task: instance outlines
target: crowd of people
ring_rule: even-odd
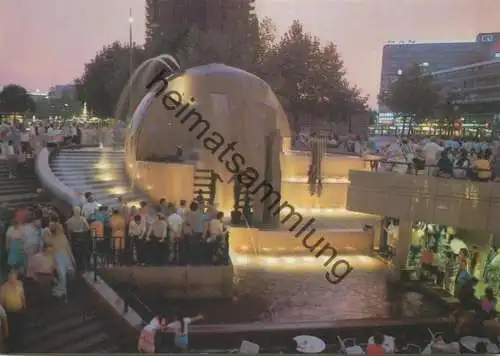
[[[67,295],[67,279],[73,271],[73,255],[64,231],[61,218],[57,210],[50,206],[36,205],[30,208],[23,208],[12,210],[2,206],[0,213],[1,229],[0,233],[6,237],[5,244],[2,248],[6,253],[6,263],[8,267],[8,276],[7,280],[0,289],[0,299],[2,322],[6,326],[2,328],[3,336],[2,340],[8,341],[4,345],[7,352],[17,352],[22,345],[23,338],[24,312],[26,304],[22,280],[31,280],[51,284],[53,296],[64,300]]]
[[[9,122],[0,122],[0,155],[7,159],[9,170],[8,179],[14,179],[25,171],[29,161],[37,154],[42,147],[53,147],[63,143],[70,144],[79,144],[81,140],[81,130],[80,126],[70,123],[49,123],[45,124],[35,121],[28,125],[18,121],[13,121]]]
[[[227,228],[223,221],[224,214],[203,201],[193,201],[188,205],[186,201],[180,201],[178,207],[162,198],[157,206],[151,206],[145,201],[140,202],[138,207],[129,205],[122,197],[118,198],[117,205],[111,209],[98,203],[89,191],[85,196],[85,202],[80,210],[78,206],[74,208],[73,215],[67,222],[68,231],[73,245],[73,250],[77,252],[77,264],[83,266],[89,262],[88,241],[94,246],[100,261],[109,264],[137,264],[145,266],[178,265],[229,265],[228,239]]]
[[[22,281],[31,280],[50,286],[54,297],[64,302],[68,296],[68,282],[75,273],[83,272],[102,265],[129,264],[137,264],[145,266],[170,265],[225,265],[229,264],[228,239],[226,227],[222,220],[223,214],[204,202],[192,202],[188,205],[185,201],[181,201],[179,207],[162,199],[157,206],[150,206],[145,202],[141,202],[139,208],[129,206],[122,198],[118,198],[117,205],[112,209],[102,206],[96,201],[91,193],[87,193],[85,203],[81,206],[75,206],[71,217],[65,220],[56,208],[48,206],[37,206],[15,210],[3,209],[1,213],[2,228],[6,238],[5,247],[8,267],[10,272],[8,280],[0,290],[0,304],[5,312],[0,307],[0,321],[8,320],[8,350],[17,350],[22,343],[23,313],[25,306],[23,286]],[[99,266],[91,264],[99,262]]]
[[[372,147],[363,154],[377,155],[370,160],[372,170],[379,170],[418,174],[422,172],[431,175],[443,177],[451,177],[459,179],[469,179],[481,181],[500,180],[500,146],[498,142],[491,142],[475,140],[442,140],[436,137],[418,139],[402,137],[396,143],[388,143],[379,147]]]

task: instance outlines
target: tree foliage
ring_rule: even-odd
[[[33,113],[35,109],[35,105],[33,100],[25,88],[19,85],[6,85],[0,93],[0,114],[23,114],[27,112]]]
[[[89,110],[94,115],[100,117],[112,117],[121,92],[125,86],[129,78],[130,72],[130,57],[132,54],[133,71],[145,58],[145,54],[143,49],[139,47],[129,47],[116,42],[108,46],[104,47],[91,62],[86,64],[84,73],[82,77],[75,81],[77,86],[78,96],[80,100],[86,102]]]
[[[283,100],[288,110],[292,115],[292,126],[296,127],[299,115],[308,115],[333,121],[348,121],[353,114],[359,111],[364,111],[367,98],[361,96],[358,88],[350,85],[346,78],[346,70],[335,45],[331,43],[321,46],[319,39],[304,31],[302,24],[295,20],[277,44],[272,42],[264,65],[266,68],[264,77],[273,87]]]
[[[405,118],[410,132],[413,125],[421,122],[425,119],[433,115],[441,99],[439,88],[434,84],[431,76],[424,74],[420,66],[415,65],[402,73],[390,86],[388,91],[379,96],[380,103],[385,105],[391,109],[396,115]]]
[[[68,119],[81,114],[82,110],[82,103],[75,98],[70,95],[64,95],[60,97],[49,97],[41,96],[34,98],[35,108],[34,115],[39,119],[46,119],[50,117],[60,117],[64,119]]]
[[[222,63],[243,69],[255,74],[268,82],[278,95],[291,117],[293,127],[300,116],[308,115],[313,117],[335,121],[339,120],[348,121],[355,113],[366,110],[366,97],[362,97],[358,88],[349,84],[346,78],[345,68],[335,45],[331,43],[322,46],[319,39],[306,32],[300,22],[295,21],[281,38],[277,38],[275,24],[268,18],[258,20],[254,13],[243,10],[237,13],[238,20],[234,22],[235,30],[223,32],[211,30],[202,31],[197,28],[174,27],[167,33],[162,33],[158,27],[148,25],[147,42],[144,51],[134,48],[137,58],[148,58],[164,53],[174,54],[185,68],[211,63]],[[128,49],[115,42],[110,46],[103,49],[85,68],[85,72],[81,79],[81,95],[94,115],[105,116],[111,115],[121,90],[124,86],[128,77]],[[134,63],[140,63],[135,58]]]

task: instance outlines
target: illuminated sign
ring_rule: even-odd
[[[391,44],[414,44],[417,42],[414,40],[389,40],[388,43]]]

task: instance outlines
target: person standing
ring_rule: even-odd
[[[426,143],[422,149],[425,159],[425,163],[428,167],[429,175],[433,175],[437,172],[436,168],[441,152],[445,149],[438,143],[438,139],[435,137],[431,137],[430,141]]]
[[[41,221],[31,214],[30,213],[29,221],[20,227],[21,235],[25,237],[24,251],[26,258],[26,264],[27,268],[26,273],[26,277],[31,278],[35,278],[33,271],[29,267],[33,262],[33,257],[41,251],[43,247],[43,241],[41,231]]]
[[[24,270],[25,264],[25,257],[24,250],[25,238],[20,227],[20,224],[18,220],[14,219],[11,226],[7,229],[6,236],[7,263],[11,268]]]
[[[54,218],[51,222],[49,228],[49,233],[45,235],[45,240],[44,242],[49,252],[53,257],[55,262],[57,277],[53,289],[53,294],[56,298],[60,298],[67,302],[68,292],[67,284],[69,275],[74,271],[74,258],[68,241],[64,233],[64,230],[61,224]]]
[[[23,345],[24,310],[26,305],[23,284],[18,278],[16,270],[12,268],[8,275],[8,280],[0,288],[0,303],[4,308],[6,312],[8,325],[7,352],[10,353],[15,353],[19,352]]]
[[[168,227],[166,222],[165,217],[162,213],[158,213],[155,220],[152,223],[150,227],[147,235],[150,241],[149,251],[150,250],[148,258],[150,263],[153,265],[163,265],[168,259],[168,251],[166,247],[168,245],[167,238]]]
[[[69,236],[71,248],[75,258],[76,267],[77,271],[85,271],[89,262],[90,256],[90,249],[89,226],[88,222],[81,214],[81,208],[76,205],[73,209],[73,214],[66,222],[66,226]]]
[[[181,314],[179,314],[174,322],[168,324],[166,328],[174,330],[175,336],[175,345],[178,350],[183,353],[187,353],[189,349],[188,329],[188,325],[193,324],[191,323],[204,319],[203,315],[200,314],[197,316],[189,318],[190,317],[185,317]]]
[[[9,172],[8,175],[8,179],[12,180],[16,178],[17,174],[18,160],[15,147],[12,140],[9,140],[7,144],[6,151]]]
[[[184,221],[182,216],[178,213],[174,213],[169,215],[167,219],[167,224],[168,226],[170,239],[169,243],[170,245],[169,250],[170,254],[169,259],[171,262],[180,263],[180,256],[181,242],[183,230]]]
[[[121,263],[124,249],[125,249],[125,238],[126,222],[124,217],[120,215],[119,209],[114,209],[111,217],[109,221],[110,226],[111,230],[111,236],[112,240],[111,245],[113,249],[113,253],[114,263],[117,264]]]
[[[226,229],[222,220],[224,215],[222,212],[217,212],[217,215],[209,222],[207,243],[208,245],[207,251],[206,262],[210,264],[214,264],[225,263],[226,258],[225,254],[226,238]]]
[[[160,314],[152,319],[149,324],[142,329],[140,334],[137,348],[139,353],[156,353],[156,336],[157,332],[165,330],[167,326],[167,320],[164,314]]]
[[[144,226],[141,222],[141,215],[136,214],[133,218],[129,223],[128,228],[128,239],[131,245],[131,261],[135,261],[140,265],[144,265],[146,261],[145,252],[145,239],[144,241],[146,231]]]
[[[94,197],[92,193],[87,191],[84,195],[86,200],[82,207],[82,215],[87,219],[91,218],[93,214],[97,211],[100,205],[100,204],[96,202]]]
[[[483,277],[485,283],[489,283],[489,273],[488,269],[492,262],[495,258],[497,255],[497,249],[495,246],[492,246],[491,245],[490,250],[486,258],[484,266]]]

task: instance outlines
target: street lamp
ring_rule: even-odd
[[[132,78],[133,72],[133,25],[134,19],[132,15],[132,8],[130,8],[129,16],[128,20],[129,24],[129,84],[130,86],[131,85],[130,80]],[[128,116],[132,115],[131,110],[132,112],[132,89],[129,85],[129,99]]]

